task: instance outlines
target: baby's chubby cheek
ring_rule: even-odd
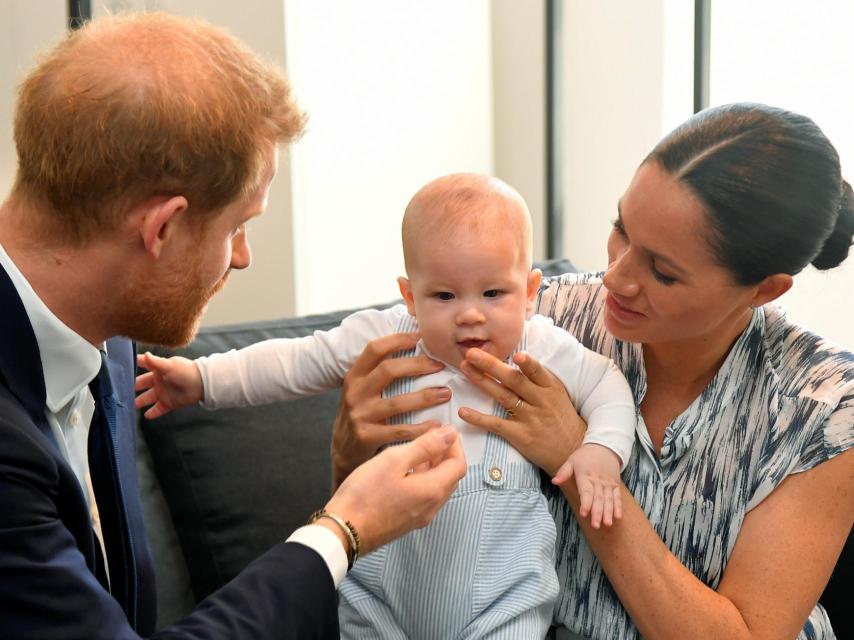
[[[523,325],[519,325],[518,331],[514,328],[505,332],[491,340],[484,349],[494,357],[502,361],[507,361],[514,352],[520,347],[523,331]]]

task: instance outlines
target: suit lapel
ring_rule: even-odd
[[[46,438],[56,447],[57,443],[45,415],[46,391],[39,347],[25,308],[11,280],[5,270],[0,266],[0,303],[4,311],[0,314],[0,334],[3,338],[0,342],[0,375],[2,382],[19,402]]]
[[[98,506],[107,510],[118,509],[123,516],[113,522],[120,522],[120,536],[126,541],[120,552],[109,557],[109,569],[112,581],[123,585],[120,602],[132,626],[141,633],[153,632],[156,611],[152,564],[144,533],[144,523],[136,474],[134,433],[135,419],[133,380],[135,373],[135,357],[133,344],[123,337],[108,340],[109,365],[115,387],[118,404],[116,430],[111,435],[111,452],[115,472],[116,500],[112,505]],[[27,312],[7,272],[0,265],[0,337],[0,383],[8,389],[56,452],[58,465],[68,466],[59,451],[53,432],[46,418],[46,390],[39,346]],[[97,561],[94,534],[88,542],[87,565],[97,575]],[[69,467],[67,477],[74,477]],[[81,505],[86,504],[80,493]]]

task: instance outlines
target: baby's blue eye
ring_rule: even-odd
[[[437,298],[444,301],[448,301],[453,299],[455,295],[449,292],[439,292],[435,294]]]
[[[492,289],[484,292],[484,297],[491,298],[499,297],[500,291],[496,289]]]

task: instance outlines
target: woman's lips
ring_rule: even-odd
[[[645,317],[642,313],[633,310],[620,303],[613,293],[609,293],[606,299],[606,305],[609,311],[620,319],[629,321],[639,319]]]

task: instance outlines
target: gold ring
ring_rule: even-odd
[[[523,404],[523,400],[520,398],[518,398],[516,404],[511,408],[505,409],[507,413],[511,419],[515,416],[515,414]]]

